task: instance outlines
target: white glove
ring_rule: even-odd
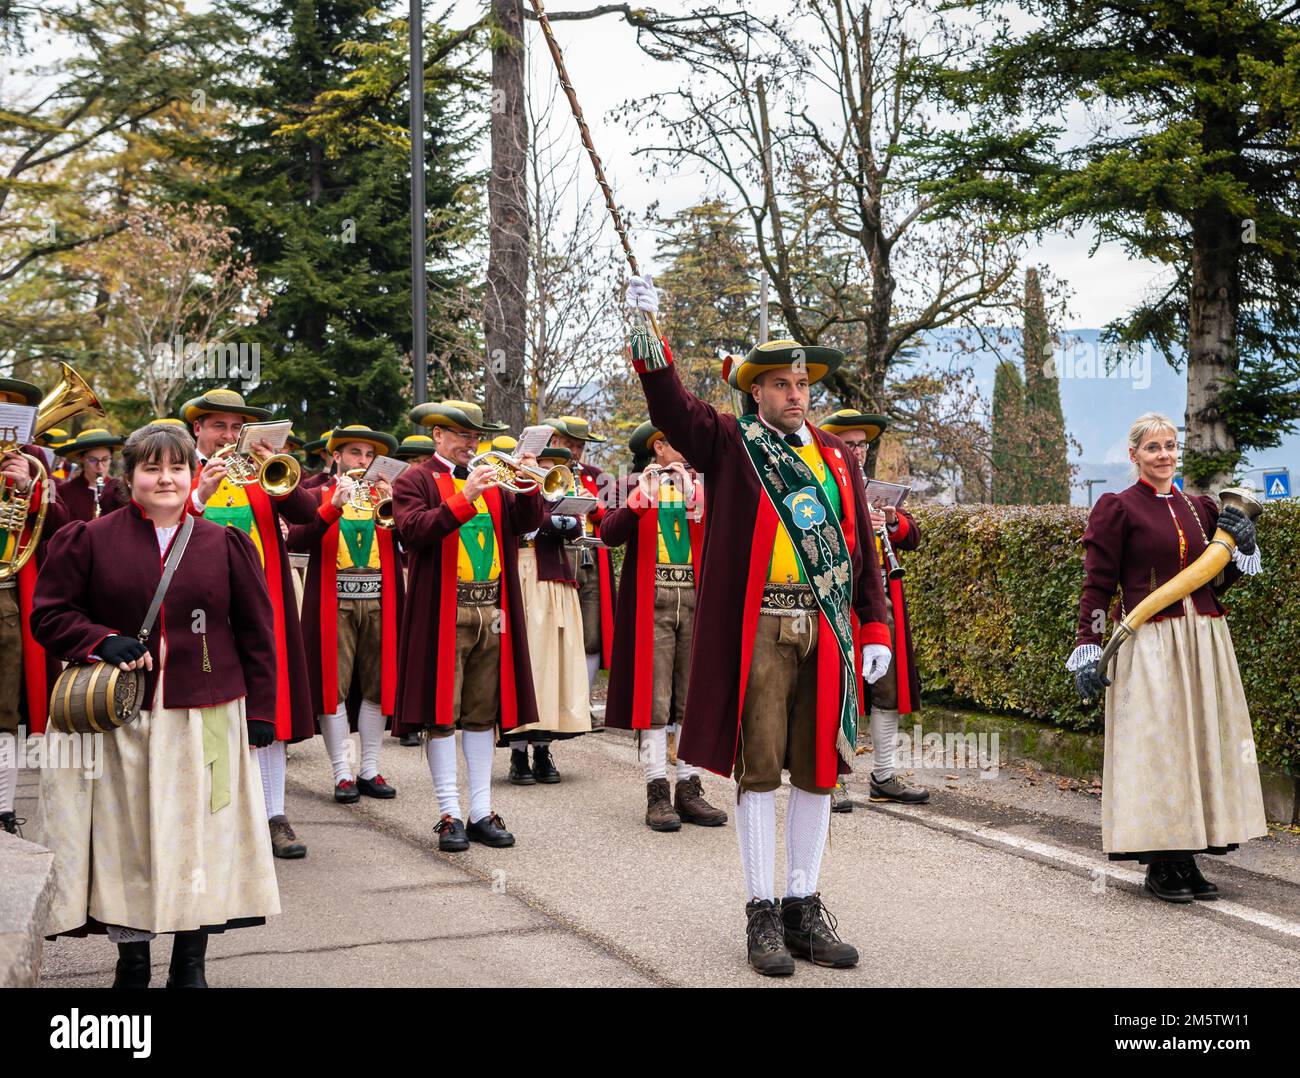
[[[659,301],[657,291],[653,285],[651,276],[647,273],[642,277],[631,277],[628,282],[625,302],[627,307],[655,314],[659,311]]]
[[[892,657],[892,653],[889,647],[879,644],[863,644],[862,660],[863,676],[868,685],[873,684],[885,675],[888,671]]]

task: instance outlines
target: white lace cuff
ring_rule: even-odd
[[[1102,654],[1101,646],[1094,644],[1082,644],[1075,647],[1066,664],[1066,669],[1071,672],[1075,672],[1088,663],[1100,659]]]
[[[1243,554],[1239,548],[1234,548],[1232,560],[1238,569],[1245,575],[1254,575],[1261,571],[1261,561],[1260,550],[1258,542],[1254,551],[1248,556]]]
[[[155,933],[147,930],[140,930],[122,926],[112,925],[107,925],[106,930],[109,940],[115,944],[143,942],[149,942],[156,938]]]

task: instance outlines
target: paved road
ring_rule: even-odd
[[[423,753],[390,740],[383,745],[382,772],[401,791],[395,801],[334,805],[327,760],[320,739],[290,749],[288,813],[310,853],[303,861],[277,862],[284,913],[265,927],[213,938],[208,977],[213,986],[639,985],[740,986],[1300,986],[1300,839],[1282,831],[1204,867],[1224,893],[1221,902],[1174,907],[1142,894],[1134,867],[1106,864],[1099,850],[1099,798],[1084,787],[1018,768],[981,781],[977,772],[917,773],[935,792],[929,807],[870,806],[865,800],[865,756],[851,789],[860,805],[852,815],[834,815],[820,888],[844,935],[864,956],[854,971],[821,970],[801,963],[793,979],[759,979],[744,964],[744,902],[733,826],[657,834],[644,827],[644,788],[629,736],[605,731],[557,746],[554,754],[565,781],[556,786],[510,787],[506,752],[497,753],[494,804],[518,839],[513,849],[439,854],[431,828],[437,814]],[[49,986],[105,984],[110,980],[114,950],[102,939],[48,943],[42,981]],[[726,807],[731,784],[710,776],[704,785],[711,800]],[[34,816],[32,776],[23,776],[21,812]],[[778,845],[783,855],[784,790],[778,794]],[[160,984],[170,945],[156,944]]]

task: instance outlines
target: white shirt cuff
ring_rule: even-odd
[[[1100,659],[1102,654],[1102,648],[1095,644],[1081,644],[1075,648],[1066,663],[1066,669],[1071,672],[1075,672],[1088,663]]]
[[[1248,556],[1243,554],[1239,548],[1234,548],[1232,561],[1244,575],[1254,575],[1261,571],[1261,561],[1260,550],[1258,542],[1254,551]]]

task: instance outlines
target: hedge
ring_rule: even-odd
[[[1058,506],[1031,507],[918,505],[913,509],[924,539],[919,550],[902,554],[906,571],[905,586],[923,692],[949,696],[983,709],[1018,712],[1067,729],[1101,731],[1104,725],[1102,705],[1081,706],[1064,663],[1072,650],[1083,574],[1081,540],[1089,512],[1082,508]],[[1261,762],[1300,775],[1300,503],[1270,504],[1257,522],[1264,572],[1239,582],[1224,596]]]

